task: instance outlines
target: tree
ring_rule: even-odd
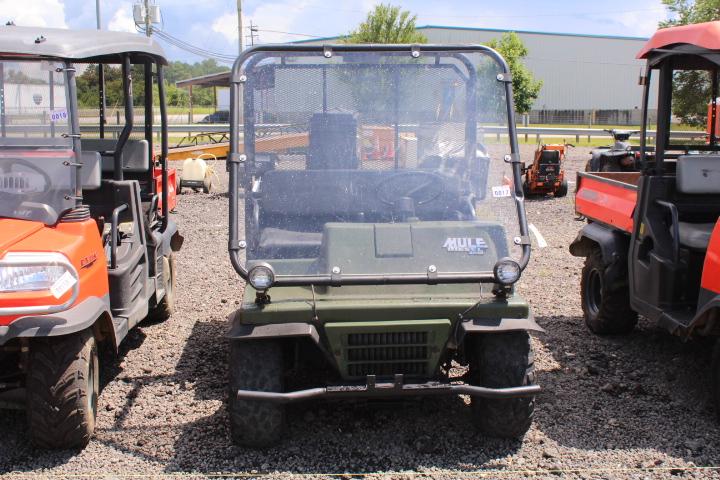
[[[417,16],[403,10],[399,7],[388,4],[378,4],[368,15],[365,21],[360,24],[357,29],[353,31],[343,39],[346,43],[365,43],[398,44],[426,43],[427,39],[424,35],[416,30],[416,22]]]
[[[673,82],[673,99],[672,104],[673,114],[678,118],[682,124],[694,126],[703,126],[707,124],[708,101],[712,97],[710,77],[709,72],[697,71],[679,71],[674,73]],[[673,14],[673,18],[659,22],[659,28],[663,28],[720,20],[720,0],[662,0],[668,11]]]
[[[516,112],[523,114],[529,112],[538,96],[542,86],[542,80],[535,80],[532,74],[525,66],[522,61],[527,55],[528,51],[519,36],[514,32],[503,33],[500,39],[491,39],[486,45],[500,53],[504,58],[508,64],[512,77],[512,83]]]

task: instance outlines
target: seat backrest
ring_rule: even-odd
[[[540,157],[541,163],[559,164],[560,160],[560,152],[556,150],[543,150]]]
[[[676,188],[679,193],[690,194],[720,194],[720,155],[682,155],[677,158],[676,177]]]
[[[310,125],[307,168],[311,170],[326,169],[356,169],[359,165],[357,153],[357,119],[353,114],[336,112],[318,113],[313,115],[310,120]]]
[[[142,173],[148,171],[150,164],[149,146],[147,140],[143,139],[138,140],[132,139],[128,139],[123,149],[122,158],[123,171],[134,173]],[[117,144],[117,139],[84,139],[81,141],[83,150],[100,152],[102,159],[102,172],[113,172],[114,168],[114,160],[113,153]]]
[[[81,169],[82,185],[82,190],[92,190],[99,189],[101,185],[101,156],[99,152],[95,151],[83,151],[81,158],[82,165]]]

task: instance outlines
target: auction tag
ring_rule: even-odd
[[[50,288],[51,294],[57,299],[61,298],[64,294],[74,286],[77,281],[75,277],[69,272],[65,272]]]
[[[59,121],[63,121],[67,120],[68,116],[67,110],[63,109],[58,109],[60,110],[54,110],[50,112],[50,121],[54,123]]]
[[[509,197],[511,196],[511,189],[509,185],[503,185],[501,186],[493,186],[492,189],[492,196],[496,198]]]

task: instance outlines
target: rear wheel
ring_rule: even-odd
[[[229,379],[229,408],[231,435],[234,443],[242,446],[254,448],[263,448],[271,446],[279,442],[286,425],[285,406],[264,401],[244,400],[237,399],[236,394],[239,389],[269,392],[282,392],[284,388],[284,379],[282,347],[277,341],[264,340],[262,341],[233,341],[230,346]]]
[[[203,193],[207,194],[211,192],[212,186],[212,179],[207,177],[206,177],[203,182]]]
[[[568,183],[567,179],[563,179],[560,186],[556,192],[555,193],[555,197],[564,197],[567,195],[568,191]]]
[[[513,331],[502,333],[479,335],[468,340],[470,364],[470,383],[474,385],[495,388],[515,387],[534,384],[534,356],[528,331]],[[531,425],[534,412],[534,396],[522,398],[508,399],[490,399],[479,397],[471,397],[471,405],[474,422],[479,429],[489,436],[505,438],[521,438],[527,431]]]
[[[715,343],[711,367],[712,373],[712,393],[715,411],[718,421],[720,421],[720,338]]]
[[[151,313],[151,319],[155,321],[163,321],[169,319],[174,312],[175,298],[174,294],[176,281],[175,278],[175,258],[172,253],[168,256],[163,256],[163,279],[165,291],[165,294],[163,298],[154,308]]]
[[[637,323],[638,317],[630,306],[630,300],[627,267],[622,260],[610,265],[605,265],[600,248],[595,248],[586,259],[582,272],[581,285],[581,300],[585,321],[590,330],[598,334],[619,334],[631,332]]]
[[[99,391],[99,365],[96,341],[91,330],[87,330],[66,336],[35,339],[31,345],[26,386],[27,392],[27,412],[30,435],[33,442],[41,448],[56,449],[79,448],[86,446],[94,431]]]

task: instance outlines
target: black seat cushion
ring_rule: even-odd
[[[716,223],[697,223],[679,222],[679,236],[680,244],[688,248],[696,250],[707,250],[712,232]]]

